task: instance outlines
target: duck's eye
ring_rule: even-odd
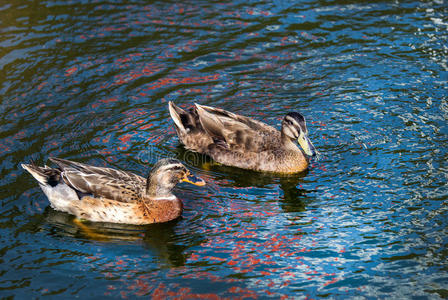
[[[172,167],[168,170],[174,171],[178,171],[183,170],[183,167],[181,166],[176,166]]]

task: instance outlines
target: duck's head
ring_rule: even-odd
[[[308,134],[305,117],[299,113],[295,112],[289,112],[284,118],[282,122],[282,136],[289,139],[295,141],[296,139],[306,155],[310,156],[314,156],[318,153],[308,137]]]
[[[172,197],[171,191],[178,183],[185,182],[199,186],[205,186],[205,181],[193,175],[179,160],[171,158],[159,160],[153,167],[147,179],[146,191],[148,196],[160,198],[161,197]]]

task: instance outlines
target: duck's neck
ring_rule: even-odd
[[[154,200],[173,200],[177,199],[173,193],[172,194],[172,190],[176,184],[166,179],[158,174],[150,174],[147,180],[146,191],[146,195],[150,198]]]
[[[294,140],[293,140],[282,132],[281,135],[281,137],[282,143],[285,148],[285,149],[297,152],[298,150],[299,152],[301,151],[299,147],[297,145]]]

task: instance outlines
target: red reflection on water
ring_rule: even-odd
[[[69,76],[75,73],[78,69],[79,68],[75,66],[66,70],[65,76]]]
[[[211,75],[195,77],[179,78],[163,78],[158,80],[145,89],[146,90],[153,90],[162,87],[170,85],[188,84],[195,83],[202,83],[217,80],[220,78],[219,74],[214,74],[216,75]]]

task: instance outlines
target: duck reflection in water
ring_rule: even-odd
[[[57,211],[47,206],[44,213],[44,220],[41,221],[41,226],[45,223],[51,225],[50,231],[52,235],[84,239],[105,243],[119,244],[128,243],[141,245],[149,251],[146,254],[154,255],[163,265],[179,267],[184,265],[188,257],[188,244],[204,243],[205,238],[195,231],[191,231],[185,232],[185,228],[179,229],[179,224],[183,217],[169,222],[145,225],[135,225],[100,222],[81,222],[68,213]],[[187,236],[191,243],[185,243],[185,236]]]

